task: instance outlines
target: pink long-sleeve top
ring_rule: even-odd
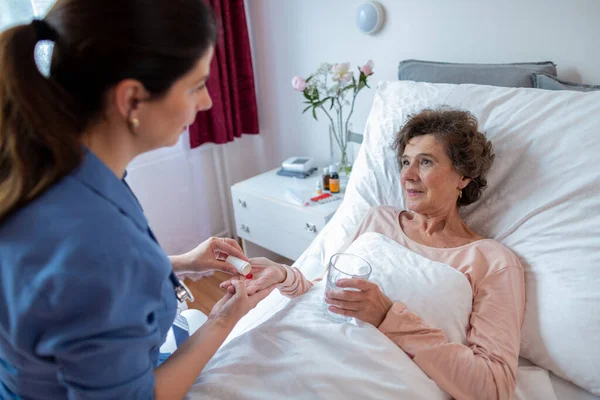
[[[467,335],[467,344],[450,343],[442,330],[427,326],[419,316],[414,314],[401,302],[394,302],[378,329],[405,351],[422,370],[444,390],[457,400],[470,399],[476,400],[511,399],[515,391],[520,343],[520,331],[524,314],[525,296],[524,272],[521,263],[514,253],[496,241],[489,239],[483,239],[455,248],[434,248],[413,241],[401,229],[399,218],[401,211],[384,205],[370,209],[352,239],[343,247],[342,251],[361,234],[368,232],[376,232],[391,238],[412,251],[432,260],[451,266],[464,274],[472,286],[473,302]],[[305,278],[298,269],[285,266],[287,271],[287,278],[279,287],[280,292],[289,297],[296,297],[308,291],[314,285]]]

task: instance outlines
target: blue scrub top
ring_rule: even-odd
[[[154,370],[159,354],[159,349],[176,315],[176,300],[169,276],[171,269],[170,261],[156,241],[138,202],[128,186],[91,152],[86,150],[83,163],[69,175],[50,188],[40,197],[11,215],[0,224],[0,399],[27,398],[44,399],[150,399],[154,397]]]

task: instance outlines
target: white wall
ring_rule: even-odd
[[[323,163],[328,161],[327,125],[323,117],[317,124],[308,113],[301,116],[303,97],[291,89],[290,80],[295,75],[309,76],[321,62],[351,61],[353,68],[369,59],[375,61],[375,74],[372,78],[373,88],[378,80],[395,80],[398,61],[410,58],[454,62],[496,63],[552,60],[558,65],[559,77],[580,82],[600,84],[600,0],[379,0],[386,10],[387,22],[377,36],[362,35],[355,26],[355,11],[362,0],[245,0],[252,32],[253,54],[256,67],[261,130],[271,140],[276,158],[267,162],[273,168],[280,160],[293,155],[308,154],[314,156]],[[361,91],[353,119],[354,130],[363,131],[374,90]]]
[[[231,236],[235,232],[229,200],[230,196],[229,185],[248,178],[265,170],[264,157],[257,157],[265,152],[264,137],[247,134],[234,142],[224,145],[206,144],[194,149],[190,149],[187,132],[180,139],[176,146],[160,149],[138,156],[128,167],[127,180],[141,203],[152,228],[161,244],[168,254],[178,254],[189,250],[210,236]]]
[[[31,20],[33,16],[39,16],[44,15],[55,0],[0,0],[0,32],[16,24],[27,23]]]

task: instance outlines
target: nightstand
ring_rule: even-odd
[[[305,179],[286,177],[277,175],[278,168],[233,185],[231,190],[237,234],[243,241],[243,247],[249,257],[253,257],[251,245],[254,244],[291,260],[296,260],[309,246],[313,240],[335,213],[342,201],[344,187],[341,193],[335,194],[339,200],[323,204],[314,203],[309,199],[316,196],[316,181],[322,177],[319,171]],[[300,206],[293,203],[287,198],[285,192],[289,188],[311,204],[307,206]]]

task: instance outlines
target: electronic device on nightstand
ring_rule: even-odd
[[[285,160],[282,164],[282,168],[287,171],[294,172],[298,172],[305,173],[310,171],[313,167],[314,162],[313,158],[309,157],[292,157]]]

